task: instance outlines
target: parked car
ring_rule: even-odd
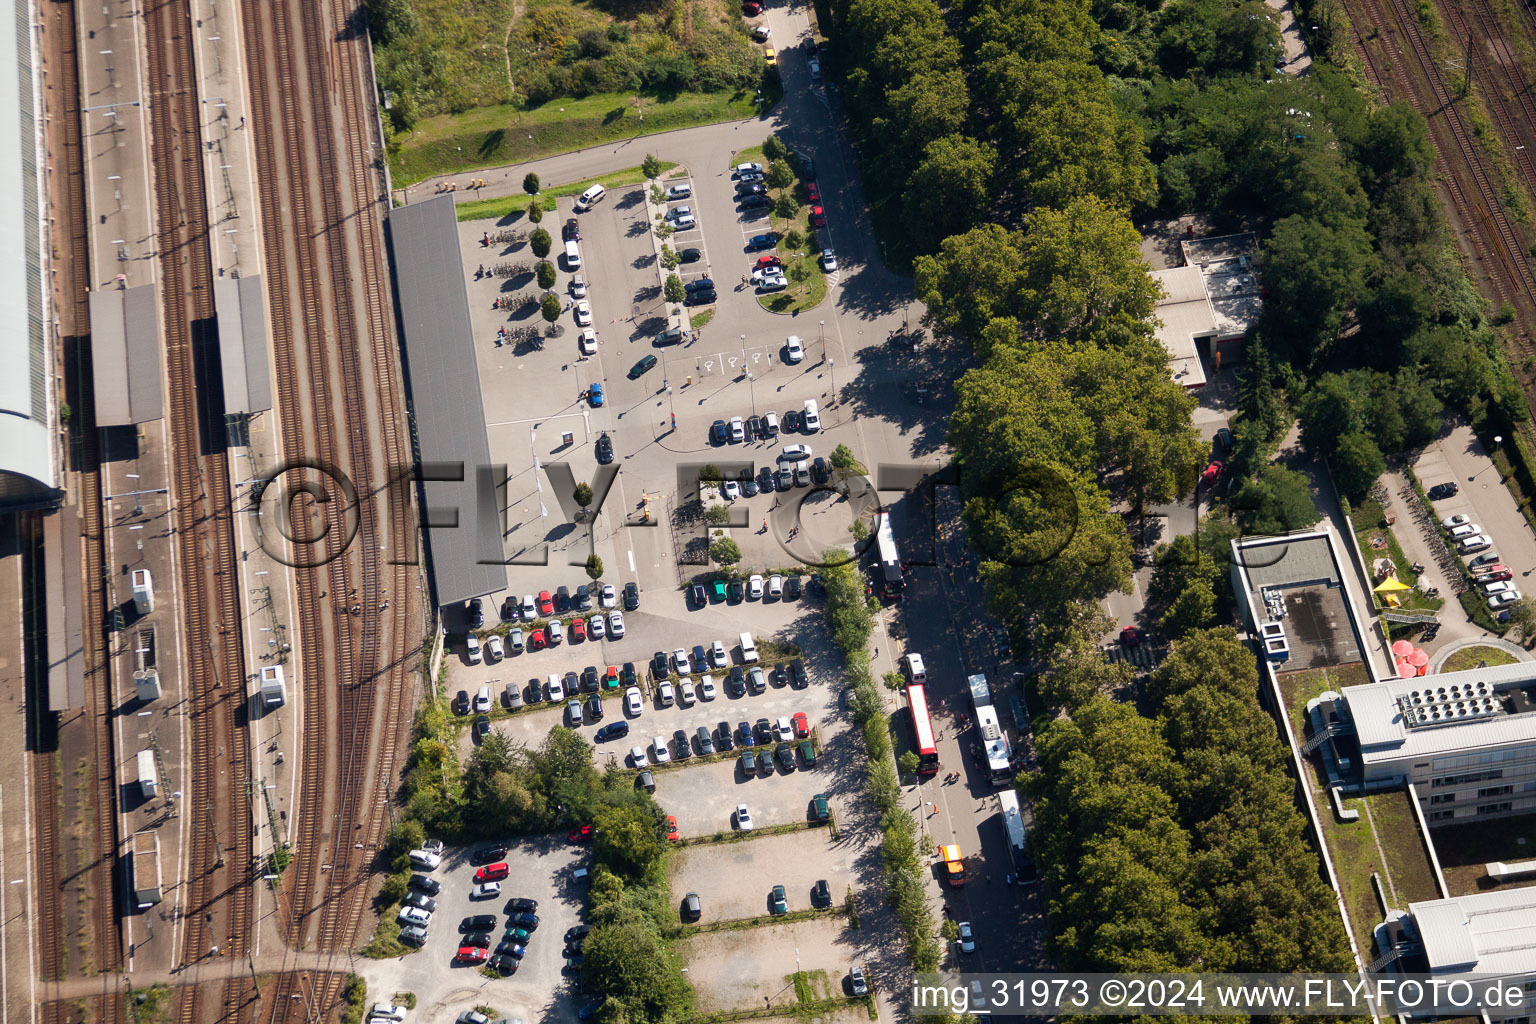
[[[1428,497],[1432,500],[1442,500],[1456,495],[1459,491],[1459,485],[1455,482],[1451,481],[1434,485],[1428,491]]]
[[[680,183],[670,186],[667,190],[667,197],[669,201],[674,201],[689,198],[692,194],[692,186],[688,183]]]
[[[632,716],[638,716],[642,714],[643,708],[643,701],[640,689],[636,686],[631,686],[625,690],[625,712]]]
[[[501,882],[493,881],[474,885],[470,892],[470,900],[479,900],[499,897],[501,890]]]
[[[768,233],[756,235],[749,239],[747,246],[748,250],[758,250],[776,247],[779,240],[777,233],[770,232]]]
[[[1500,557],[1496,552],[1488,551],[1473,557],[1469,562],[1469,565],[1474,571],[1483,566],[1499,563]]]
[[[832,272],[838,270],[838,262],[833,249],[830,248],[822,250],[820,257],[821,266],[824,272]]]
[[[1512,589],[1490,596],[1487,600],[1487,605],[1490,610],[1497,610],[1519,602],[1523,596],[1519,590]]]
[[[599,728],[594,734],[594,739],[599,742],[626,737],[629,731],[629,725],[627,721],[619,720]]]
[[[738,804],[734,813],[735,823],[738,830],[743,831],[749,831],[753,829],[753,822],[748,805],[744,803]]]
[[[1492,546],[1492,541],[1490,537],[1484,534],[1477,534],[1461,538],[1458,543],[1460,553],[1465,554],[1484,550]]]
[[[788,913],[786,889],[783,885],[774,885],[770,893],[770,912],[774,915],[783,915]]]
[[[1457,538],[1475,535],[1481,533],[1481,528],[1477,523],[1466,522],[1449,529],[1449,535],[1453,538]]]
[[[789,336],[786,342],[785,360],[789,363],[797,363],[803,360],[805,355],[805,351],[800,339],[798,336]]]

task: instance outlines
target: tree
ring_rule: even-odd
[[[1094,605],[1085,605],[1083,615],[1061,630],[1048,655],[1048,667],[1038,678],[1038,690],[1042,700],[1052,708],[1060,708],[1070,712],[1098,694],[1113,694],[1127,686],[1134,677],[1134,669],[1126,662],[1110,662],[1098,645],[1100,640],[1115,624]]]
[[[776,200],[773,207],[774,213],[778,216],[786,219],[793,218],[799,211],[801,204],[797,197],[790,191],[784,191]]]
[[[1507,607],[1512,620],[1520,628],[1523,641],[1529,646],[1532,640],[1536,640],[1536,600],[1531,597],[1522,597],[1522,599]]]
[[[573,499],[581,508],[585,508],[589,507],[594,499],[594,493],[590,484],[586,482],[581,482],[575,485],[573,493]]]
[[[557,322],[562,312],[563,308],[560,298],[552,292],[544,296],[541,302],[541,312],[544,319],[550,323]]]
[[[681,257],[670,245],[664,244],[661,246],[660,259],[661,263],[664,269],[668,271],[673,271],[681,264]]]
[[[419,21],[410,0],[368,0],[366,7],[370,31],[374,38],[375,45],[385,47],[399,40],[408,39],[419,31]]]
[[[797,285],[802,285],[809,281],[813,275],[814,269],[809,259],[797,258],[789,264],[786,273],[788,280]]]
[[[686,288],[680,276],[671,272],[665,280],[664,293],[666,301],[673,303],[682,303],[686,297]]]
[[[903,776],[915,776],[919,767],[920,759],[915,751],[907,750],[902,753],[898,759],[898,767]]]
[[[686,1015],[692,1004],[692,991],[682,977],[675,958],[662,943],[653,926],[643,919],[612,925],[595,925],[583,944],[582,982],[585,989],[603,1001],[598,1012],[600,1024],[642,1024],[678,1019]]]
[[[1360,221],[1344,219],[1332,224],[1295,214],[1278,221],[1264,248],[1264,280],[1268,295],[1264,308],[1264,333],[1285,343],[1285,354],[1296,366],[1311,366],[1326,356],[1343,323],[1345,314],[1364,291],[1366,276],[1373,264],[1371,238]]]
[[[770,163],[787,160],[789,153],[789,148],[778,135],[774,134],[765,139],[762,146],[763,158]]]
[[[1190,632],[1208,627],[1215,622],[1216,596],[1210,584],[1204,580],[1196,580],[1191,582],[1170,605],[1159,621],[1161,628],[1172,638],[1177,639]]]
[[[723,478],[720,470],[715,464],[707,463],[700,468],[698,477],[700,481],[719,481]]]
[[[714,504],[705,509],[704,518],[706,524],[713,526],[724,526],[729,522],[730,516],[729,508],[723,504]]]
[[[541,228],[532,231],[529,240],[530,248],[534,256],[539,259],[543,259],[548,256],[552,246],[552,239],[548,231]]]
[[[1242,485],[1231,497],[1230,505],[1245,529],[1260,534],[1277,534],[1307,528],[1317,523],[1320,517],[1312,497],[1308,480],[1303,473],[1273,464],[1263,466],[1257,475]]]
[[[585,570],[590,579],[594,581],[598,580],[603,576],[604,570],[604,566],[600,557],[595,554],[589,556],[586,563]]]
[[[768,188],[776,190],[789,188],[796,180],[794,172],[786,160],[776,160],[769,167],[765,175],[764,183]]]
[[[1341,493],[1353,501],[1357,501],[1364,497],[1386,470],[1385,459],[1375,443],[1367,434],[1356,432],[1345,435],[1339,439],[1330,463],[1334,480]]]
[[[853,468],[858,464],[850,448],[844,443],[839,443],[834,449],[830,458],[833,468],[840,470],[848,470]]]
[[[991,206],[992,184],[997,162],[997,150],[965,135],[955,134],[929,143],[905,190],[905,205],[908,229],[916,245],[924,252],[936,250],[943,239],[970,230]]]
[[[738,563],[742,557],[742,553],[737,542],[721,533],[717,532],[715,539],[710,544],[709,553],[712,560],[721,566],[729,566]]]
[[[541,260],[536,266],[536,281],[541,289],[547,290],[553,287],[557,279],[556,267],[549,260]]]
[[[527,217],[530,223],[537,224],[541,223],[545,215],[545,210],[542,201],[536,198],[529,203],[527,210]]]
[[[522,186],[524,192],[531,196],[537,196],[540,191],[540,180],[538,175],[533,172],[528,172],[523,179]]]
[[[662,163],[654,154],[647,153],[642,162],[641,168],[643,176],[647,179],[657,179],[663,171]]]

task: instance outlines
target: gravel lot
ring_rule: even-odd
[[[850,964],[859,961],[858,942],[872,937],[848,928],[846,919],[840,916],[746,929],[730,929],[693,936],[681,945],[689,966],[689,977],[696,990],[698,1011],[704,1013],[760,1006],[765,998],[774,1006],[788,1006],[796,1001],[791,977],[797,969],[808,971],[825,971],[832,994],[847,993],[841,986]]]
[[[671,813],[677,816],[680,835],[689,837],[734,831],[732,816],[738,803],[747,803],[756,828],[809,821],[809,804],[813,794],[830,791],[833,782],[819,769],[804,769],[803,765],[792,773],[776,768],[772,776],[759,775],[749,779],[740,772],[738,757],[688,768],[657,773],[655,798]]]
[[[751,918],[766,913],[768,893],[774,883],[785,885],[790,911],[810,908],[810,888],[818,879],[828,880],[834,905],[841,904],[853,879],[851,850],[843,844],[831,841],[828,829],[818,829],[741,841],[688,847],[677,854],[670,884],[677,904],[688,891],[700,893],[704,922]]]

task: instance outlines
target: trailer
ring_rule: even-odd
[[[1002,820],[1007,837],[1011,856],[1019,878],[1028,880],[1036,878],[1036,870],[1027,848],[1027,833],[1017,792],[1011,788],[998,794]]]
[[[993,704],[989,684],[984,674],[976,674],[968,677],[968,684],[972,698],[973,708],[978,709]]]
[[[159,781],[154,752],[150,750],[143,750],[137,754],[137,780],[143,796],[146,800],[154,798],[158,791]]]
[[[138,909],[143,910],[160,903],[162,899],[161,876],[157,835],[152,832],[140,832],[133,835],[131,859],[131,890]]]

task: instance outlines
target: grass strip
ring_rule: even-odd
[[[579,195],[593,184],[601,184],[606,188],[616,188],[639,184],[647,180],[640,167],[636,166],[574,182],[543,188],[539,195],[546,212],[556,212],[556,199]],[[501,219],[518,214],[524,214],[533,198],[525,193],[488,198],[459,203],[456,209],[458,221]],[[663,175],[678,165],[673,161],[660,161]]]

